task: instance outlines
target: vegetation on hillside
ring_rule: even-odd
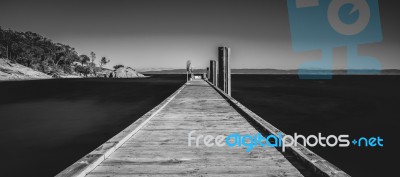
[[[114,70],[117,70],[118,68],[125,67],[124,65],[119,64],[114,66],[113,65]]]
[[[50,39],[44,37],[39,34],[28,31],[29,32],[21,32],[8,29],[3,29],[0,25],[0,58],[6,58],[13,62],[15,62],[33,69],[39,71],[49,74],[58,74],[63,73],[68,74],[79,73],[86,76],[90,74],[96,76],[96,72],[99,72],[103,66],[107,64],[110,60],[104,57],[101,60],[99,64],[101,68],[98,68],[95,63],[96,58],[96,54],[93,52],[90,53],[90,58],[86,55],[79,55],[72,46],[59,43],[55,43]]]

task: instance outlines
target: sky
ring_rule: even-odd
[[[186,61],[190,59],[195,68],[206,68],[209,64],[209,60],[217,58],[217,47],[226,46],[232,48],[231,63],[232,68],[261,68],[284,69],[297,69],[302,62],[321,59],[321,52],[318,50],[302,52],[293,52],[292,46],[287,4],[286,0],[118,0],[28,0],[0,0],[0,26],[19,31],[32,31],[58,42],[74,47],[79,54],[88,54],[92,51],[96,53],[98,62],[100,57],[105,56],[111,60],[108,68],[120,63],[137,69],[156,68],[172,68],[176,69],[185,68]],[[396,1],[387,1],[379,0],[381,21],[383,33],[383,41],[372,44],[360,45],[359,54],[372,56],[379,59],[383,69],[400,69],[399,51],[400,43],[400,26],[396,19],[400,15],[396,5]],[[346,67],[346,47],[334,48],[333,61],[335,69],[341,69]]]

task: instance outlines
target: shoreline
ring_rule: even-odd
[[[65,77],[57,78],[53,77],[49,78],[32,78],[14,79],[6,79],[2,80],[2,78],[0,78],[0,82],[11,82],[16,81],[14,82],[24,81],[28,81],[45,80],[57,80],[74,79],[107,79],[138,79],[151,78],[151,76],[143,76],[145,77],[140,77],[122,78],[113,78],[95,77]]]
[[[88,78],[144,78],[149,77],[140,73],[129,67],[124,67],[117,70],[110,70],[103,67],[100,73],[99,71],[96,77],[94,74],[89,74],[90,77],[86,77],[78,74],[74,72],[76,74],[67,74],[63,72],[58,72],[52,71],[52,74],[48,74],[20,64],[12,62],[8,59],[0,58],[0,81],[17,81],[32,80],[53,79]],[[113,77],[105,77],[112,73]],[[122,76],[121,73],[125,73]],[[102,75],[104,77],[98,77]]]

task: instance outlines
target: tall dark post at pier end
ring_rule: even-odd
[[[218,86],[216,86],[225,92],[225,81],[226,83],[225,76],[226,76],[225,69],[225,61],[226,55],[225,57],[226,52],[225,47],[219,47],[218,50],[218,82]]]
[[[225,67],[226,71],[226,90],[225,92],[229,95],[231,96],[231,75],[230,58],[231,52],[230,48],[226,48],[226,69]]]
[[[230,59],[230,49],[227,47],[219,47],[218,50],[218,82],[217,87],[224,91],[226,94],[230,95],[231,93],[231,76],[229,57]]]
[[[210,78],[210,69],[208,66],[206,69],[206,79],[209,80]]]
[[[210,75],[209,80],[213,85],[217,86],[217,84],[218,76],[217,78],[218,72],[218,68],[217,68],[218,66],[217,61],[214,60],[210,60]]]

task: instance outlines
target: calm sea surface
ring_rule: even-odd
[[[2,152],[1,165],[1,176],[53,176],[84,156],[115,135],[161,102],[179,88],[186,80],[186,76],[171,76],[158,76],[151,78],[129,79],[73,79],[0,82],[0,137],[1,141],[0,152]]]
[[[0,131],[2,162],[2,176],[53,176],[67,167],[97,147],[122,130],[178,89],[185,81],[186,75],[157,75],[151,78],[139,79],[74,79],[0,82]],[[299,80],[297,76],[273,75],[232,75],[232,96],[263,118],[286,133],[290,134],[299,133],[305,135],[316,134],[320,132],[324,135],[331,135],[348,134],[353,138],[362,137],[379,136],[384,138],[384,147],[366,148],[310,148],[318,154],[353,176],[384,176],[396,169],[389,161],[397,154],[394,148],[399,144],[396,137],[399,117],[400,97],[400,76],[335,76],[333,80],[321,81],[313,81]]]
[[[384,139],[384,147],[352,148],[324,148],[316,147],[311,150],[353,176],[391,176],[396,168],[397,164],[388,162],[397,158],[395,149],[399,144],[397,136],[400,116],[400,76],[334,76],[333,80],[299,80],[297,76],[281,75],[232,75],[232,96],[261,117],[286,133],[292,135],[296,132],[305,135],[316,135],[320,132],[326,136],[331,134],[336,135],[347,134],[354,138],[363,137],[374,137],[379,136]]]

